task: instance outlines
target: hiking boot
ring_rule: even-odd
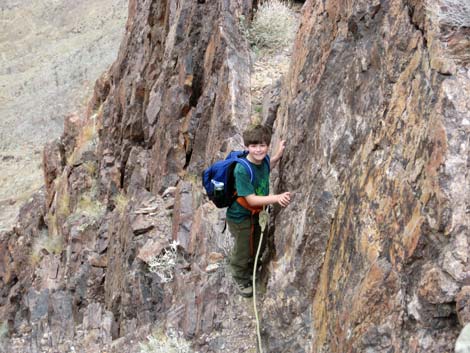
[[[235,286],[237,290],[240,295],[246,298],[252,297],[253,295],[253,291],[252,284],[250,283],[238,283],[236,280],[235,282]]]

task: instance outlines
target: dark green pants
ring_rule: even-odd
[[[227,220],[228,227],[231,234],[234,239],[234,245],[230,260],[230,266],[233,278],[240,283],[246,283],[251,282],[253,271],[254,262],[260,239],[261,231],[259,224],[258,215],[250,217],[240,223],[237,223]],[[266,238],[264,235],[259,257],[262,255],[266,245]],[[260,258],[258,258],[258,266],[260,263]]]

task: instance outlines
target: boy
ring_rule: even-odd
[[[269,180],[270,170],[264,160],[267,154],[271,138],[271,129],[261,125],[256,125],[246,130],[243,134],[244,143],[248,151],[247,159],[251,166],[254,173],[253,183],[250,182],[250,178],[244,167],[239,164],[234,167],[235,187],[239,198],[227,209],[227,222],[230,232],[234,238],[234,245],[230,261],[231,271],[239,294],[245,297],[252,297],[253,291],[251,279],[256,251],[260,240],[261,230],[259,223],[259,213],[264,206],[277,203],[284,207],[288,206],[290,202],[290,192],[274,195],[269,195]],[[271,169],[275,166],[281,157],[285,147],[285,141],[281,141],[277,151],[270,161]],[[261,254],[265,246],[264,240],[260,254]]]

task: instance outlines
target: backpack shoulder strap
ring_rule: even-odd
[[[243,166],[247,172],[250,177],[250,182],[253,183],[254,179],[254,173],[249,163],[246,159],[242,158],[237,158],[237,162]]]
[[[254,173],[250,164],[246,158],[248,151],[232,151],[227,155],[226,160],[230,160],[233,162],[239,163],[243,166],[250,178],[250,182],[253,183],[254,179]]]
[[[268,155],[266,155],[264,159],[264,161],[267,165],[268,166],[268,170],[272,169],[270,167],[270,156]]]

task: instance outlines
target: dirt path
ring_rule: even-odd
[[[260,118],[262,121],[262,116],[267,113],[262,111],[264,110],[263,103],[264,96],[277,81],[287,74],[290,63],[292,51],[292,45],[272,51],[259,51],[252,54],[253,62],[251,77],[252,112],[252,116]],[[291,8],[298,23],[300,20],[300,13],[302,5],[301,3],[292,3]]]

